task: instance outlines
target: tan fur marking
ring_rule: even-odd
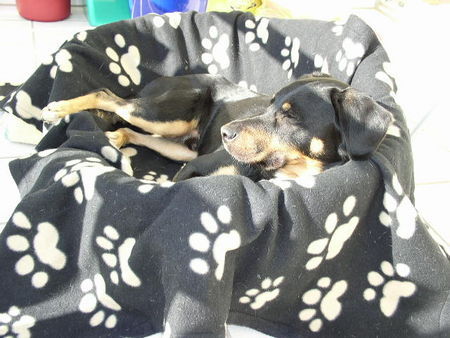
[[[283,102],[282,109],[283,111],[287,111],[291,109],[292,107],[290,103],[289,102],[285,102],[284,104]]]
[[[113,112],[119,109],[125,109],[129,111],[134,111],[134,105],[130,103],[128,104],[124,104],[126,101],[115,96],[112,96],[103,92],[95,92],[97,93],[92,93],[72,99],[59,101],[50,103],[44,110],[50,111],[58,114],[59,119],[68,115],[79,112],[84,110],[97,109]]]
[[[314,137],[313,137],[310,144],[310,150],[311,154],[315,155],[319,155],[323,153],[324,149],[324,143],[321,139]]]
[[[276,177],[285,178],[298,178],[305,175],[311,176],[312,175],[317,175],[323,171],[323,164],[319,161],[313,159],[306,156],[302,156],[302,157],[289,161],[286,165],[276,171]]]
[[[233,165],[229,165],[231,166],[227,166],[221,167],[209,175],[212,175],[210,176],[221,175],[236,175],[239,173]]]
[[[128,128],[122,128],[116,131],[117,132],[124,134],[129,143],[144,146],[155,151],[159,153],[163,156],[169,159],[186,162],[195,159],[198,155],[198,153],[189,149],[186,145],[178,143],[160,136],[138,133]]]
[[[151,121],[146,120],[139,117],[122,115],[118,113],[122,118],[131,124],[140,128],[149,133],[155,134],[168,137],[176,137],[183,136],[190,133],[197,128],[199,121],[196,119],[189,121],[178,120],[165,122]]]

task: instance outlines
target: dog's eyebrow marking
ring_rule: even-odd
[[[292,107],[290,103],[288,102],[284,102],[286,103],[283,103],[282,107],[281,107],[283,111],[287,111],[291,109]]]
[[[313,137],[310,144],[310,152],[313,154],[317,155],[322,153],[324,149],[324,143],[321,139],[314,137]]]

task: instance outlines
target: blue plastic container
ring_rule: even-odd
[[[199,12],[205,12],[207,5],[207,0],[133,0],[133,4],[131,9],[132,13],[132,17],[138,17],[150,13],[162,14],[172,12],[184,12],[193,10]]]

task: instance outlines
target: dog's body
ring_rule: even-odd
[[[173,77],[160,77],[144,87],[136,98],[125,100],[104,89],[74,99],[50,103],[43,111],[44,120],[52,122],[67,115],[84,110],[97,109],[113,113],[121,119],[145,132],[140,133],[125,127],[105,134],[117,148],[129,143],[146,146],[173,160],[190,162],[175,175],[175,180],[181,180],[196,176],[227,174],[241,174],[256,180],[275,176],[297,177],[319,173],[334,163],[349,159],[360,159],[368,157],[377,147],[384,137],[391,120],[391,115],[369,97],[328,76],[317,74],[306,76],[286,86],[272,97],[255,93],[230,82],[221,76],[201,74]]]

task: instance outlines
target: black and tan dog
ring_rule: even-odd
[[[50,103],[43,111],[43,120],[50,122],[79,111],[95,109],[112,113],[113,121],[124,121],[143,130],[138,132],[129,128],[121,128],[106,134],[112,144],[120,148],[128,143],[145,146],[172,160],[188,162],[174,177],[177,181],[197,176],[228,174],[240,174],[256,179],[278,177],[295,177],[318,174],[331,165],[351,159],[365,159],[376,149],[385,136],[392,119],[391,114],[368,96],[331,77],[321,74],[307,75],[283,88],[272,97],[255,93],[230,82],[223,77],[201,74],[158,78],[143,88],[137,98],[123,99],[104,89],[73,99]]]

